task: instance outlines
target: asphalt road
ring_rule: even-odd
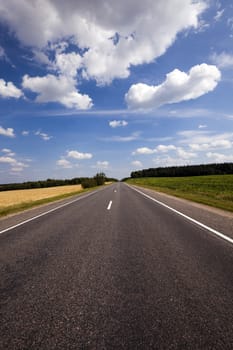
[[[117,183],[84,198],[0,234],[0,349],[40,350],[91,349],[212,349],[233,349],[233,245],[223,239],[172,211],[147,198],[124,184]]]

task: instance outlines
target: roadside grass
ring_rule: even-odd
[[[148,188],[178,197],[190,200],[225,210],[233,212],[233,175],[211,175],[209,176],[179,177],[166,177],[160,178],[154,177],[129,179],[127,181],[129,184],[136,185]]]
[[[30,209],[37,206],[47,204],[55,201],[64,199],[72,196],[91,191],[96,189],[98,187],[94,187],[89,189],[82,189],[82,185],[71,185],[69,186],[61,186],[55,187],[24,190],[20,190],[8,191],[0,192],[0,217],[12,214],[25,210]]]

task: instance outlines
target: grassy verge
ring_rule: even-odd
[[[178,197],[190,200],[225,210],[233,212],[233,175],[212,175],[210,176],[180,177],[156,178],[147,178],[129,179],[127,182],[130,184],[137,185],[152,189],[172,195]]]
[[[29,209],[42,205],[51,203],[60,200],[68,198],[73,196],[82,194],[85,192],[89,192],[94,190],[98,187],[94,187],[90,189],[85,189],[73,192],[62,194],[55,196],[38,200],[27,201],[16,204],[3,207],[0,207],[0,217],[6,216],[12,214]]]

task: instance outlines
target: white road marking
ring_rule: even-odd
[[[67,203],[61,205],[52,209],[42,213],[29,219],[28,219],[17,224],[7,228],[1,231],[0,230],[0,235],[8,231],[12,230],[25,224],[43,216],[55,211],[59,209],[74,203],[80,200],[88,197],[94,194],[95,193],[99,191],[97,190],[81,197],[79,197],[76,199]]]
[[[139,193],[145,197],[153,201],[162,206],[163,206],[172,211],[188,220],[205,229],[209,231],[219,237],[220,237],[230,243],[233,244],[233,239],[218,231],[196,220],[169,206],[162,202],[157,200],[150,196],[135,188],[128,185],[130,188]]]
[[[107,210],[110,210],[112,205],[112,201],[110,201],[108,205]]]

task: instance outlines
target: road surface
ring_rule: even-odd
[[[0,349],[34,350],[97,349],[206,349],[233,349],[233,244],[198,224],[145,196],[122,183],[117,183],[93,193],[79,197],[69,205],[57,204],[30,212],[30,219],[25,213],[0,221]],[[229,238],[232,234],[226,227],[224,234]]]

